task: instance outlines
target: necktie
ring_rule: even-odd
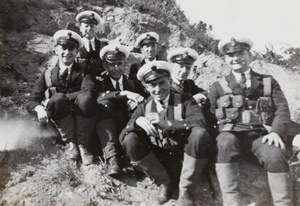
[[[164,110],[166,109],[166,107],[163,101],[159,101],[161,105]]]
[[[115,87],[116,91],[121,91],[120,86],[118,81],[116,81],[116,89]]]
[[[89,42],[89,51],[93,51],[92,43],[90,39]]]
[[[66,69],[65,70],[61,75],[61,79],[65,82],[67,80],[68,74],[68,68]]]
[[[247,86],[246,85],[246,78],[244,73],[242,73],[241,76],[241,78],[239,82],[238,83],[244,90]]]

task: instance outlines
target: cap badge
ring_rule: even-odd
[[[72,33],[70,31],[67,35],[69,36],[66,38],[70,39],[72,35]]]
[[[94,19],[94,13],[91,13],[91,15],[90,19]]]
[[[186,52],[183,54],[183,58],[187,58],[188,56],[188,52]]]
[[[152,72],[153,71],[156,71],[157,69],[157,67],[155,65],[151,67]]]
[[[115,50],[115,54],[116,54],[120,51],[118,46],[117,48],[116,46]]]
[[[236,39],[235,38],[231,38],[231,46],[235,46],[236,44]]]
[[[147,34],[146,39],[150,39],[151,38],[150,34]]]

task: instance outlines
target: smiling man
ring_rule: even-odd
[[[53,36],[55,43],[55,53],[58,57],[58,61],[56,66],[51,68],[47,68],[42,74],[38,80],[25,106],[29,112],[37,115],[38,119],[41,123],[47,123],[51,121],[56,125],[66,146],[66,153],[69,159],[77,160],[81,157],[83,164],[88,165],[93,162],[93,157],[88,149],[90,145],[91,136],[96,120],[97,103],[92,94],[93,83],[87,80],[84,74],[84,67],[74,61],[77,54],[78,50],[82,45],[82,38],[76,33],[69,30],[59,30]]]
[[[123,148],[126,153],[130,158],[133,165],[145,172],[156,184],[161,185],[162,191],[153,204],[163,204],[169,200],[172,190],[171,181],[177,178],[172,175],[180,173],[180,168],[175,165],[176,161],[182,160],[182,153],[184,153],[183,162],[183,166],[181,171],[179,187],[180,191],[178,205],[189,205],[193,203],[194,191],[198,179],[207,163],[210,152],[211,140],[209,135],[205,128],[206,124],[203,114],[194,99],[189,94],[183,95],[171,90],[171,67],[169,63],[165,61],[153,61],[144,65],[138,72],[137,77],[144,85],[151,97],[147,103],[142,103],[135,111],[126,127],[122,132],[120,136],[120,141]]]
[[[230,74],[214,83],[211,87],[208,97],[211,113],[215,115],[220,133],[217,137],[217,146],[218,150],[216,168],[218,178],[223,197],[223,205],[241,205],[239,191],[239,176],[238,161],[241,157],[250,159],[245,154],[250,154],[250,158],[254,154],[267,171],[269,184],[273,199],[274,205],[292,205],[292,201],[289,180],[289,166],[287,160],[287,152],[285,148],[285,143],[287,136],[286,130],[290,117],[287,101],[278,83],[272,76],[259,74],[253,71],[249,65],[253,59],[250,50],[252,46],[251,39],[240,37],[223,38],[219,43],[218,48],[225,56],[225,61],[231,68]]]
[[[129,79],[133,79],[136,80],[137,78],[137,73],[140,67],[144,65],[145,63],[150,62],[157,59],[158,48],[159,36],[156,32],[146,32],[137,37],[135,44],[135,47],[140,49],[143,56],[143,60],[139,63],[141,64],[133,64],[130,69],[129,74]]]
[[[198,57],[198,53],[194,50],[190,48],[174,48],[176,49],[171,49],[168,53],[167,58],[170,63],[171,63],[172,67],[172,87],[176,90],[181,93],[190,93],[196,101],[201,108],[203,103],[204,104],[206,97],[208,93],[207,91],[197,86],[193,80],[192,79],[188,79],[188,77],[191,71],[191,69],[194,63],[197,59]]]

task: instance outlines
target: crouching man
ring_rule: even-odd
[[[82,45],[82,38],[76,33],[69,30],[59,30],[54,34],[55,48],[55,52],[58,57],[58,61],[55,67],[50,67],[43,71],[34,88],[25,106],[28,111],[37,115],[38,119],[41,123],[46,123],[51,120],[55,124],[59,131],[63,140],[66,144],[66,153],[69,159],[77,160],[81,157],[83,164],[88,165],[92,163],[93,157],[88,150],[90,143],[91,136],[95,126],[98,107],[96,100],[92,95],[93,82],[89,81],[84,75],[84,68],[79,64],[74,61],[77,54],[78,50]]]
[[[150,94],[149,101],[138,106],[128,123],[126,128],[122,132],[120,136],[120,141],[123,148],[126,153],[130,158],[133,165],[146,173],[156,184],[161,185],[162,191],[155,201],[155,204],[162,204],[168,201],[172,192],[171,179],[164,165],[158,160],[156,152],[164,152],[165,157],[174,152],[184,152],[183,163],[180,179],[179,187],[180,191],[178,203],[184,205],[193,204],[193,193],[195,185],[203,170],[207,163],[210,152],[211,140],[209,135],[205,128],[206,124],[203,114],[196,102],[189,94],[186,95],[175,92],[171,90],[171,67],[169,63],[164,61],[154,61],[144,65],[138,72],[137,77],[144,85]]]

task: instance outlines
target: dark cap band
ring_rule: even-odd
[[[79,45],[78,41],[74,38],[72,38],[72,34],[71,32],[67,34],[69,35],[67,36],[59,37],[57,40],[57,44],[62,45],[71,45],[76,47],[77,49],[79,46]]]
[[[117,48],[113,51],[110,51],[105,54],[103,58],[104,59],[110,61],[115,61],[124,60],[126,57],[124,53],[122,52]]]
[[[164,69],[159,69],[155,66],[153,66],[149,72],[145,74],[143,78],[146,83],[157,79],[163,77],[170,77],[170,73]]]
[[[95,18],[93,13],[92,12],[90,16],[84,16],[78,20],[80,21],[78,22],[82,22],[88,24],[93,24],[97,25],[98,23],[98,22]]]
[[[181,64],[190,64],[194,63],[195,59],[191,56],[187,54],[182,54],[174,56],[171,60],[171,62]]]
[[[232,38],[230,43],[228,43],[223,47],[223,51],[225,54],[230,53],[234,53],[234,52],[246,50],[250,50],[250,45],[249,45],[246,43],[238,42],[233,38]]]
[[[153,37],[148,34],[146,38],[145,39],[141,41],[140,46],[142,47],[144,45],[150,44],[157,43],[157,42],[156,38]]]

